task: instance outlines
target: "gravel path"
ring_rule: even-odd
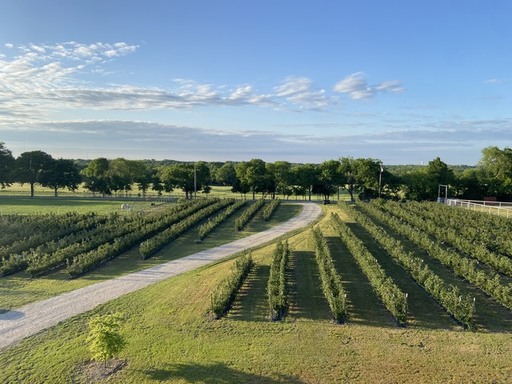
[[[303,227],[315,220],[321,214],[321,208],[317,204],[309,203],[297,203],[303,205],[303,210],[299,215],[284,223],[268,230],[256,234],[209,250],[203,251],[144,270],[92,285],[45,300],[26,305],[15,310],[0,314],[0,348],[8,346],[73,316],[90,310],[100,304],[107,302],[120,296],[140,289],[157,282],[180,274],[229,256],[240,251],[266,243],[290,231]]]

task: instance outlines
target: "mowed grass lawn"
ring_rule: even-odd
[[[212,320],[208,313],[211,292],[229,271],[234,259],[228,260],[175,277],[102,305],[90,312],[59,324],[0,352],[0,382],[13,383],[90,383],[83,366],[90,358],[86,341],[88,319],[95,314],[118,312],[125,316],[121,331],[128,344],[118,355],[127,365],[104,382],[111,383],[344,383],[512,383],[512,330],[470,332],[464,331],[447,315],[419,317],[420,308],[432,306],[431,301],[426,295],[417,295],[424,303],[415,305],[418,319],[406,328],[398,328],[382,306],[376,301],[373,293],[342,247],[338,247],[326,214],[319,224],[334,251],[333,257],[343,279],[352,308],[350,320],[344,325],[333,324],[319,286],[311,236],[307,230],[290,237],[289,242],[292,252],[290,278],[290,311],[283,322],[269,322],[265,288],[274,243],[252,252],[257,265],[248,278],[228,315],[220,320]],[[252,231],[263,225],[257,218]],[[183,247],[196,246],[184,239]],[[331,205],[326,211],[339,210]]]

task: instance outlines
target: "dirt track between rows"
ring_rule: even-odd
[[[268,230],[256,234],[218,247],[203,251],[144,270],[119,277],[115,279],[105,281],[66,293],[43,301],[32,303],[0,315],[0,348],[4,348],[54,325],[71,317],[90,310],[99,305],[131,292],[135,291],[160,281],[217,261],[241,251],[267,243],[284,234],[308,225],[319,217],[322,209],[315,203],[297,203],[302,205],[303,209],[300,214],[286,222]]]

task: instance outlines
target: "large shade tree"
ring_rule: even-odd
[[[482,178],[481,183],[487,187],[487,193],[496,196],[504,198],[508,198],[512,197],[512,148],[506,147],[503,150],[495,146],[487,147],[482,150],[482,157],[479,163],[479,168],[482,172]]]
[[[242,187],[249,187],[252,192],[252,197],[254,201],[256,192],[265,192],[267,189],[267,185],[268,181],[266,164],[263,160],[259,159],[252,159],[251,161],[238,163],[236,167],[236,173],[237,177],[240,181]]]
[[[46,181],[49,174],[49,170],[52,168],[53,162],[53,158],[48,154],[42,151],[38,150],[36,151],[24,152],[15,160],[15,173],[14,180],[22,184],[28,183],[30,186],[30,196],[34,198],[34,188],[35,184],[44,184]]]
[[[58,194],[58,189],[66,188],[71,191],[76,191],[78,188],[81,181],[81,177],[77,166],[72,160],[60,158],[52,161],[50,168],[46,171],[46,175],[42,183],[42,185],[53,189],[56,198]]]
[[[82,176],[84,177],[85,187],[94,193],[100,193],[104,196],[105,195],[109,195],[112,193],[111,186],[109,168],[109,163],[108,159],[102,157],[92,160],[88,165],[88,166],[81,171]]]
[[[163,167],[158,171],[161,179],[164,184],[166,191],[170,191],[174,188],[179,188],[184,191],[187,199],[192,197],[197,191],[207,192],[209,191],[210,175],[210,171],[206,162],[198,162],[196,163],[179,163]]]

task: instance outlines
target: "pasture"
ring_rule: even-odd
[[[315,240],[309,228],[288,237],[291,256],[286,270],[289,306],[283,321],[271,321],[266,293],[268,276],[275,244],[269,244],[252,252],[255,265],[242,286],[228,315],[215,321],[210,313],[210,294],[231,269],[234,258],[178,276],[115,300],[40,333],[0,352],[0,368],[6,382],[47,383],[83,383],[95,381],[86,367],[90,358],[85,341],[88,320],[93,314],[119,312],[126,318],[121,329],[128,346],[118,355],[125,367],[108,378],[108,383],[370,383],[508,383],[512,381],[512,312],[499,296],[495,298],[446,266],[414,241],[372,213],[356,208],[402,245],[408,253],[419,257],[448,287],[456,286],[462,296],[475,297],[474,330],[470,331],[449,312],[449,306],[431,294],[406,271],[370,230],[357,222],[351,210],[343,206],[323,206],[325,214],[316,226],[325,238],[335,268],[341,277],[348,301],[348,319],[342,324],[333,323],[328,303],[323,296],[315,254]],[[205,241],[196,244],[193,228],[152,258],[141,261],[132,249],[96,270],[70,281],[58,272],[31,281],[21,273],[1,278],[2,296],[11,296],[5,307],[17,307],[18,295],[35,300],[60,292],[58,287],[68,284],[83,285],[175,258],[260,230],[291,217],[297,213],[295,206],[282,204],[269,224],[258,215],[241,234],[233,230],[235,218],[228,219]],[[331,213],[336,213],[371,253],[385,272],[408,296],[408,315],[406,327],[399,327],[347,246],[340,238],[337,227],[332,221]],[[500,272],[500,283],[505,291],[510,281],[507,274]],[[480,262],[491,276],[494,267]]]

